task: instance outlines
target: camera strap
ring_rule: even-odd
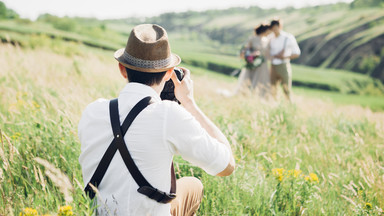
[[[146,180],[134,162],[130,154],[124,139],[124,137],[132,123],[139,113],[147,107],[151,102],[151,97],[146,97],[137,103],[128,114],[122,125],[120,127],[120,120],[118,108],[118,99],[114,99],[110,101],[109,105],[111,125],[113,130],[114,138],[103,156],[90,181],[84,190],[92,200],[95,195],[95,191],[93,190],[91,185],[97,188],[100,184],[117,150],[119,151],[124,162],[127,168],[135,181],[139,186],[138,192],[160,203],[170,203],[176,196],[176,180],[173,163],[171,167],[171,186],[170,193],[163,192],[155,188]]]

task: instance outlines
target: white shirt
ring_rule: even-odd
[[[169,192],[171,183],[171,166],[173,155],[180,155],[186,160],[204,169],[208,174],[215,175],[224,170],[230,162],[230,151],[225,145],[208,135],[195,118],[181,106],[174,102],[161,100],[158,94],[149,86],[137,83],[128,83],[118,97],[119,105],[120,121],[123,122],[131,108],[146,96],[151,96],[155,102],[142,111],[133,122],[124,138],[132,157],[139,169],[150,184],[162,191]],[[131,176],[122,159],[120,153],[117,151],[98,189],[102,199],[98,199],[98,213],[102,215],[170,215],[170,204],[161,204],[137,192],[138,186]],[[99,99],[88,105],[83,114],[78,127],[79,136],[81,144],[81,154],[79,159],[82,169],[84,184],[88,183],[101,159],[113,138],[109,114],[109,100]]]
[[[277,37],[272,37],[270,41],[270,55],[273,56],[277,55],[279,53],[284,49],[285,49],[284,54],[284,56],[290,56],[293,54],[301,55],[301,52],[297,42],[295,38],[292,34],[282,31],[281,31],[279,36]],[[272,62],[273,65],[277,65],[290,62],[288,58],[283,60],[281,59],[274,58],[273,57]]]

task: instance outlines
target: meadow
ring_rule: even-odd
[[[252,93],[233,98],[222,97],[215,92],[219,88],[232,90],[236,87],[236,79],[200,67],[184,65],[191,68],[195,87],[195,97],[200,107],[224,132],[230,141],[235,154],[237,169],[232,176],[224,178],[209,176],[200,169],[186,162],[179,157],[175,158],[177,176],[193,175],[201,179],[205,187],[205,196],[197,215],[384,215],[384,114],[359,105],[335,104],[332,99],[322,100],[325,91],[315,93],[296,87],[293,106],[281,100],[277,102],[259,102]],[[79,163],[80,145],[77,135],[77,125],[83,109],[91,102],[101,97],[110,99],[116,97],[125,84],[118,71],[112,52],[94,48],[75,42],[53,41],[31,48],[0,44],[0,131],[1,135],[0,162],[0,215],[18,215],[23,212],[56,215],[92,215],[91,202],[82,194],[83,184]]]
[[[238,58],[238,51],[241,45],[248,36],[252,34],[251,30],[254,24],[263,21],[268,17],[280,15],[285,21],[285,28],[297,36],[299,42],[322,35],[327,35],[327,40],[314,43],[320,46],[334,46],[326,43],[360,26],[371,26],[365,30],[343,42],[336,42],[344,45],[340,46],[330,55],[329,62],[316,68],[300,65],[293,65],[293,84],[296,94],[315,97],[339,104],[354,104],[369,108],[375,111],[384,111],[384,85],[380,80],[370,77],[368,68],[360,73],[350,73],[352,71],[325,68],[328,63],[333,62],[335,56],[339,56],[339,51],[345,49],[345,45],[354,41],[354,46],[348,47],[348,50],[354,49],[361,41],[370,41],[371,37],[377,37],[381,34],[383,13],[379,8],[366,8],[350,10],[347,4],[340,4],[294,10],[287,9],[281,10],[262,10],[258,7],[246,9],[236,8],[220,11],[193,12],[164,14],[157,17],[148,18],[144,21],[158,23],[166,27],[169,32],[173,50],[181,56],[184,64],[196,67],[199,72],[211,71],[228,75],[245,64]],[[0,38],[3,42],[17,44],[24,48],[47,48],[56,53],[69,56],[75,54],[79,55],[84,51],[78,47],[93,47],[92,52],[112,51],[124,46],[128,34],[133,25],[143,21],[133,18],[114,20],[100,20],[89,18],[56,17],[45,13],[39,17],[37,21],[31,21],[23,19],[0,20]],[[303,47],[303,60],[311,55],[306,47]],[[370,61],[360,60],[351,61],[370,65]],[[236,82],[236,78],[228,78],[228,82]],[[231,38],[231,40],[219,37],[220,35]]]

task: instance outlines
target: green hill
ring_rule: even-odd
[[[313,41],[317,34],[323,34],[327,31],[334,35],[340,35],[335,30],[344,25],[351,29],[354,28],[350,21],[346,21],[339,19],[345,13],[352,17],[353,12],[359,16],[370,13],[364,21],[352,23],[356,26],[381,16],[382,12],[377,9],[367,9],[351,10],[344,4],[337,5],[316,7],[297,10],[290,9],[278,10],[265,10],[255,7],[247,8],[234,8],[226,10],[198,12],[170,13],[144,20],[140,20],[133,18],[117,20],[100,20],[89,18],[81,18],[59,17],[47,14],[43,14],[34,22],[25,19],[11,18],[0,20],[0,38],[2,42],[16,45],[26,48],[38,49],[43,47],[62,54],[70,55],[81,52],[79,44],[109,51],[111,56],[114,50],[124,46],[130,31],[134,25],[144,22],[152,22],[162,24],[169,32],[173,50],[181,56],[185,65],[206,69],[227,75],[242,67],[243,63],[237,56],[239,47],[252,32],[252,27],[264,19],[279,15],[285,20],[285,27],[296,35],[302,45],[310,42],[323,47],[327,45]],[[318,91],[327,93],[327,97],[337,102],[344,95],[350,95],[344,102],[363,105],[375,110],[384,109],[384,102],[375,102],[381,101],[384,94],[384,86],[380,81],[371,78],[366,74],[358,74],[343,70],[324,69],[323,65],[316,68],[294,65],[293,85],[302,89],[312,89],[317,91],[310,91],[316,96]],[[373,34],[368,33],[372,31],[361,31],[367,41]],[[306,45],[302,47],[303,53],[309,52]],[[324,14],[328,15],[321,19],[313,20]],[[303,54],[301,59],[308,58],[309,54]],[[330,55],[327,60],[340,55]],[[317,16],[306,17],[313,13]],[[349,30],[345,26],[345,31]]]
[[[284,21],[285,29],[295,35],[303,52],[301,57],[294,62],[311,66],[344,69],[366,74],[384,81],[384,10],[380,7],[360,7],[358,3],[353,7],[347,4],[337,4],[298,9],[289,8],[281,10],[264,10],[257,7],[243,8],[232,8],[227,10],[199,12],[170,13],[147,19],[146,22],[159,23],[174,32],[186,33],[198,37],[202,37],[202,35],[225,44],[240,45],[252,34],[252,28],[259,23],[274,17],[280,17]]]

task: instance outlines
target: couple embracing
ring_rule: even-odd
[[[256,91],[261,98],[267,98],[271,96],[275,98],[277,93],[277,86],[281,83],[284,92],[287,99],[291,102],[292,71],[290,61],[292,59],[298,58],[301,52],[296,40],[293,35],[282,30],[282,24],[280,20],[274,19],[268,24],[261,24],[255,28],[255,36],[250,37],[244,48],[242,49],[241,56],[246,60],[246,65],[240,73],[238,91],[245,85]],[[268,67],[268,61],[271,61],[271,68]]]

